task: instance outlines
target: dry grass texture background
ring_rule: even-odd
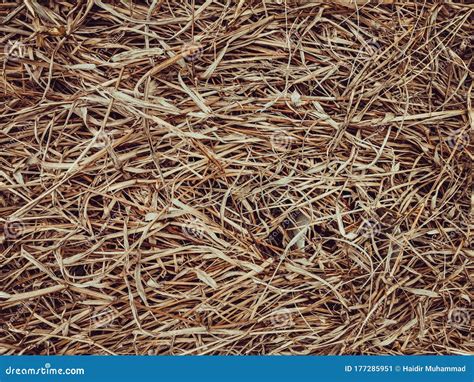
[[[384,1],[198,1],[13,0],[0,5],[1,84],[0,125],[0,309],[0,350],[6,354],[473,354],[472,326],[473,274],[471,187],[473,109],[472,102],[472,64],[473,6],[462,2]]]

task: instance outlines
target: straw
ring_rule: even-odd
[[[473,7],[465,2],[283,1],[45,1],[27,0],[0,4],[1,85],[0,126],[0,352],[8,354],[472,354],[473,263],[472,174],[472,74]]]

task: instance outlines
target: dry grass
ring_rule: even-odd
[[[472,102],[473,5],[458,3],[334,1],[325,2],[263,1],[188,1],[55,1],[25,0],[0,5],[2,59],[0,123],[1,322],[0,349],[5,354],[473,354],[471,328],[473,262],[471,197],[472,133],[474,117]]]

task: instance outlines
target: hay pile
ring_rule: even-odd
[[[5,354],[473,354],[471,329],[473,258],[471,200],[472,130],[474,119],[472,100],[473,5],[458,3],[334,1],[132,1],[53,1],[27,0],[1,4],[2,96],[0,115],[1,320],[0,349]]]

